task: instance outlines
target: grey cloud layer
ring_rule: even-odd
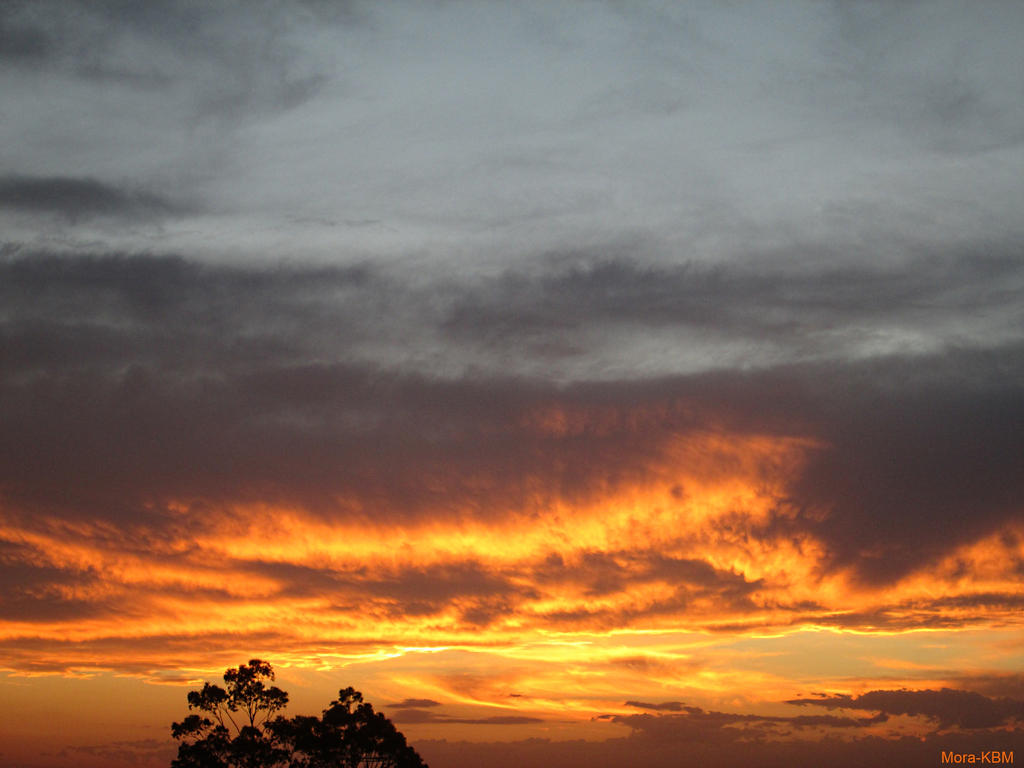
[[[182,207],[148,192],[121,189],[90,178],[8,176],[0,178],[0,208],[8,208],[21,211],[59,214],[72,221],[99,216],[113,216],[135,218],[159,217],[183,213]]]
[[[962,235],[1007,234],[1022,205],[1022,56],[1016,32],[1024,23],[1020,4],[991,1],[972,13],[957,3],[766,3],[747,9],[707,2],[670,10],[653,4],[564,4],[262,3],[182,3],[6,3],[0,21],[4,55],[0,76],[12,116],[0,129],[0,172],[30,178],[89,178],[190,202],[195,222],[146,222],[138,230],[110,229],[81,216],[69,230],[43,230],[9,217],[5,227],[38,244],[55,245],[67,237],[95,240],[112,248],[176,247],[224,261],[274,257],[281,251],[332,262],[367,254],[472,269],[586,241],[642,235],[661,247],[660,259],[677,260],[679,253],[713,261],[754,239],[787,247],[795,239],[862,244],[882,233],[937,241]]]
[[[1023,490],[1019,467],[1024,431],[1024,353],[1019,339],[900,356],[836,357],[773,366],[565,384],[538,377],[442,365],[448,376],[409,371],[418,339],[426,337],[457,356],[466,346],[489,345],[524,359],[536,352],[520,340],[526,329],[560,327],[570,340],[604,325],[635,323],[638,333],[705,322],[693,307],[707,307],[715,328],[762,345],[766,338],[801,344],[805,310],[853,327],[877,315],[951,316],[1017,310],[1021,264],[1007,255],[939,259],[892,272],[803,273],[793,277],[694,268],[658,272],[619,262],[537,278],[499,277],[493,284],[417,283],[374,268],[218,268],[173,258],[35,256],[0,263],[0,415],[2,419],[0,488],[12,509],[141,524],[139,546],[149,551],[170,531],[211,518],[208,506],[255,499],[292,502],[327,518],[373,515],[398,520],[463,508],[485,518],[559,498],[583,501],[643,481],[674,437],[710,429],[811,437],[819,443],[773,519],[749,535],[775,537],[811,532],[827,544],[832,568],[852,567],[867,580],[890,581],[1017,518]],[[569,578],[596,591],[617,583],[616,563],[594,561],[571,575],[551,563],[551,578]],[[195,499],[195,519],[188,523],[161,511],[163,503]],[[540,427],[548,412],[567,413],[577,426],[559,434]],[[636,564],[643,572],[686,566],[652,561]],[[702,457],[709,468],[726,455]],[[695,563],[684,579],[701,579]],[[458,307],[476,306],[474,320]],[[501,334],[485,318],[500,318]]]
[[[646,377],[732,367],[755,368],[804,361],[940,353],[950,348],[992,348],[1018,342],[1024,322],[1024,244],[1016,240],[932,247],[926,253],[891,264],[836,264],[797,251],[789,263],[771,259],[759,265],[646,265],[641,254],[617,248],[593,256],[585,251],[548,257],[541,270],[505,270],[490,278],[414,273],[362,263],[344,267],[279,266],[275,268],[211,266],[183,258],[84,254],[64,257],[10,246],[0,285],[11,364],[62,367],[89,363],[146,362],[185,371],[255,361],[266,355],[280,362],[357,363],[451,378],[466,370],[550,379]]]

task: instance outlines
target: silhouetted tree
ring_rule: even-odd
[[[287,704],[288,694],[275,686],[269,688],[266,683],[275,679],[271,664],[258,659],[254,659],[236,669],[227,669],[223,676],[225,688],[206,682],[200,691],[190,691],[187,697],[189,708],[205,713],[189,715],[182,723],[172,723],[172,735],[181,742],[178,756],[172,763],[172,768],[257,768],[287,765],[288,754],[284,744],[278,744],[269,728],[270,718]]]
[[[201,691],[188,693],[189,708],[205,713],[188,715],[183,722],[172,724],[172,736],[180,741],[178,756],[172,763],[172,768],[428,768],[421,758],[389,720],[362,699],[362,694],[350,687],[339,691],[339,697],[319,716],[271,717],[287,704],[288,694],[276,687],[267,687],[266,682],[274,680],[274,671],[269,663],[254,658],[250,663],[224,672],[225,688],[206,683]]]
[[[349,687],[339,691],[339,696],[320,717],[298,716],[290,719],[280,718],[272,724],[271,728],[277,739],[291,746],[293,758],[288,768],[427,768],[416,751],[406,743],[406,739],[384,715],[374,711],[372,705],[363,701],[361,693]]]

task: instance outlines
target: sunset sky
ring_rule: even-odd
[[[349,684],[392,719],[432,767],[939,765],[941,751],[1024,750],[1024,2],[1001,2],[482,2],[8,0],[0,11],[0,764],[22,768],[167,766],[176,749],[169,724],[187,714],[186,692],[255,656],[273,663],[295,713],[316,714]]]

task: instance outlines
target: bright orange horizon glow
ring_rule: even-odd
[[[827,544],[809,533],[773,532],[771,521],[788,518],[787,486],[819,444],[803,438],[709,432],[671,441],[638,483],[614,485],[573,501],[539,490],[514,508],[428,510],[413,520],[332,521],[317,510],[239,502],[198,520],[188,499],[172,504],[173,513],[202,526],[171,539],[140,529],[127,538],[103,523],[44,520],[21,526],[12,515],[0,530],[0,540],[30,552],[32,566],[91,574],[80,584],[53,584],[46,595],[96,608],[79,618],[0,621],[1,665],[16,686],[55,676],[103,681],[130,679],[182,691],[253,655],[270,660],[298,690],[293,701],[315,711],[341,683],[360,685],[381,704],[427,698],[443,704],[446,721],[405,724],[410,737],[485,740],[528,737],[596,739],[624,732],[596,718],[637,714],[627,700],[678,701],[716,711],[752,711],[775,717],[788,711],[780,702],[814,691],[855,694],[876,688],[955,686],[951,668],[986,675],[1010,675],[1024,657],[1024,626],[1017,611],[984,596],[1020,593],[1012,564],[1024,557],[1024,529],[1001,531],[963,544],[944,557],[885,586],[865,585],[848,569],[829,570]],[[922,732],[913,719],[892,719],[864,731],[887,735]],[[513,717],[509,724],[487,724],[495,717]],[[544,428],[571,429],[560,421]]]

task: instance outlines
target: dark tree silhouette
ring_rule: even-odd
[[[339,697],[319,716],[272,717],[288,703],[287,693],[266,683],[275,679],[270,663],[253,658],[248,664],[224,672],[225,688],[206,683],[201,690],[188,693],[189,707],[205,714],[191,714],[181,722],[172,724],[172,736],[180,741],[178,755],[171,768],[427,768],[425,763],[391,722],[362,699],[362,694],[350,687],[339,691]]]

